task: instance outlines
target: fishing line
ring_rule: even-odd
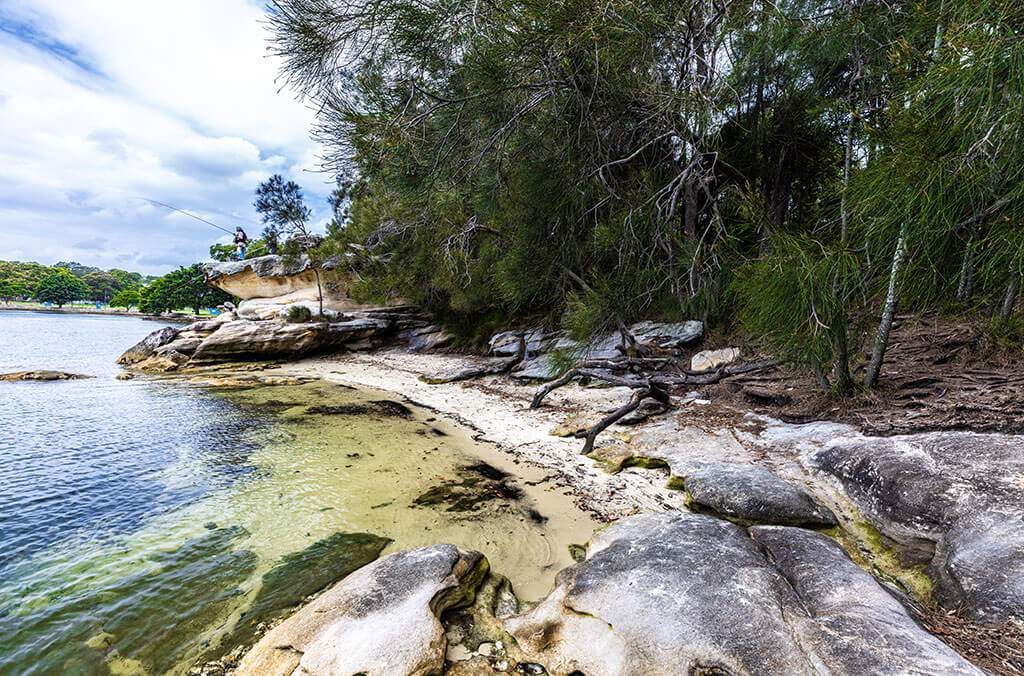
[[[230,235],[234,235],[234,232],[184,210],[169,204],[164,203],[159,201],[147,198],[139,198],[153,204],[161,206],[186,215],[192,218],[212,226]]]

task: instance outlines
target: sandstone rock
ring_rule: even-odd
[[[493,356],[508,357],[517,356],[519,347],[519,331],[506,331],[493,335],[489,342],[489,353]],[[531,358],[548,351],[554,346],[557,341],[553,335],[540,329],[532,329],[525,332],[526,344],[526,357]]]
[[[1011,617],[1024,622],[1024,455],[1019,437],[950,432],[890,438],[874,438],[855,435],[833,438],[809,453],[806,462],[814,469],[835,479],[872,525],[894,543],[899,555],[911,565],[929,562],[926,572],[936,584],[932,597],[950,608],[963,606],[970,620],[1001,622]]]
[[[715,370],[721,367],[732,363],[740,357],[740,348],[726,348],[718,350],[703,351],[696,354],[691,358],[691,370],[698,371],[706,371]]]
[[[390,326],[387,321],[376,319],[358,319],[350,321],[334,323],[320,322],[296,324],[281,322],[237,320],[223,324],[196,349],[193,359],[198,363],[203,363],[301,355],[316,351],[341,347],[347,342],[360,340],[386,331]]]
[[[867,573],[852,562],[838,544],[825,535],[797,528],[776,526],[756,526],[749,530],[755,540],[767,549],[776,568],[793,588],[799,607],[789,612],[790,622],[797,640],[808,654],[814,656],[834,674],[979,674],[983,673],[917,625],[899,602]]]
[[[664,349],[679,347],[699,339],[703,334],[703,322],[694,320],[678,323],[671,323],[646,321],[635,324],[628,329],[638,343],[654,345]]]
[[[749,523],[788,525],[836,525],[835,517],[826,509],[816,504],[806,491],[779,478],[766,468],[754,465],[710,464],[687,476],[684,485],[692,503],[711,510],[719,514]]]
[[[118,360],[118,364],[131,365],[153,357],[157,348],[161,347],[173,341],[180,334],[180,329],[175,327],[164,327],[153,332],[137,344],[125,351]]]
[[[449,345],[455,337],[436,326],[429,326],[421,329],[413,330],[408,337],[409,352],[419,352],[442,348]]]
[[[208,283],[243,299],[237,309],[237,318],[253,320],[279,320],[283,309],[291,305],[300,304],[310,308],[315,314],[319,312],[319,295],[323,294],[324,311],[342,313],[366,308],[349,297],[348,290],[352,280],[348,275],[335,269],[333,263],[325,263],[319,270],[320,282],[319,289],[314,271],[306,257],[289,258],[280,256],[264,256],[241,261],[204,264],[203,269]]]
[[[5,374],[0,374],[0,381],[6,381],[10,382],[21,381],[62,381],[92,378],[92,376],[83,375],[51,370],[37,370],[35,371],[28,371]]]
[[[460,550],[452,545],[437,545],[430,547],[399,551],[357,570],[263,637],[242,661],[235,673],[239,676],[296,675],[327,676],[363,674],[367,676],[425,676],[442,673],[446,649],[445,631],[437,617],[447,608],[471,603],[476,589],[487,570],[487,562],[479,553]]]
[[[982,674],[978,670],[918,627],[905,611],[866,573],[850,562],[840,548],[821,535],[793,528],[753,529],[778,562],[776,567],[746,529],[706,515],[659,513],[628,517],[592,538],[586,560],[561,572],[550,595],[527,612],[503,622],[530,662],[540,664],[553,676],[582,672],[588,676],[624,676],[628,674],[920,674]]]
[[[186,364],[190,361],[190,357],[177,351],[161,349],[161,351],[146,359],[133,365],[137,370],[152,372],[168,372],[177,370]]]

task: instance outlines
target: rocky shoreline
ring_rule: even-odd
[[[734,408],[724,411],[699,393],[677,395],[674,408],[654,407],[610,427],[587,456],[579,455],[581,440],[563,436],[591,426],[629,397],[629,388],[569,385],[552,392],[541,408],[530,407],[545,361],[562,339],[537,333],[516,342],[495,335],[491,358],[418,353],[445,344],[446,337],[403,309],[353,308],[321,322],[291,323],[281,320],[287,307],[277,303],[273,319],[244,319],[249,299],[217,320],[158,332],[125,355],[122,362],[153,371],[198,372],[211,363],[323,353],[266,370],[266,377],[310,377],[389,390],[468,427],[517,459],[543,468],[582,506],[613,524],[579,551],[579,563],[560,572],[554,589],[536,604],[519,600],[480,554],[444,545],[395,553],[353,573],[266,635],[240,662],[236,673],[405,674],[547,673],[551,674],[1020,673],[1024,591],[1024,452],[1018,436],[953,431],[871,438],[848,426],[824,422],[795,425]],[[984,671],[924,630],[908,608],[950,608],[971,627],[998,628],[1006,635],[1006,655],[969,655]],[[678,347],[694,340],[695,326],[632,327],[650,342]],[[694,354],[719,369],[739,354]],[[511,375],[505,367],[513,349],[520,357]],[[275,303],[263,297],[256,305],[264,316]],[[287,286],[289,307],[304,291]],[[271,276],[283,272],[268,263],[259,268]],[[256,268],[245,269],[249,285]],[[592,351],[613,349],[597,342]]]

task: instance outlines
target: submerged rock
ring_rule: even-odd
[[[464,551],[452,545],[437,545],[430,547],[405,550],[389,555],[356,571],[263,637],[242,661],[236,672],[237,676],[296,675],[322,676],[337,675],[394,676],[440,674],[443,669],[447,642],[439,616],[447,609],[473,602],[475,591],[488,569],[486,560],[478,552]]]
[[[552,675],[696,674],[979,674],[983,673],[926,632],[866,573],[850,561],[840,547],[820,534],[788,527],[761,527],[751,530],[705,515],[660,513],[625,518],[593,537],[585,561],[560,572],[553,592],[531,610],[503,622],[525,654],[524,661],[541,665]],[[764,540],[776,565],[751,534]]]
[[[749,523],[785,525],[813,525],[830,526],[836,524],[836,519],[828,510],[818,505],[805,490],[779,478],[766,468],[756,465],[710,464],[685,477],[684,487],[692,503],[722,515]]]
[[[14,382],[17,381],[60,381],[84,379],[92,378],[93,376],[84,375],[52,370],[35,370],[4,374],[0,374],[0,381]]]
[[[392,540],[365,533],[336,533],[299,552],[286,555],[275,567],[263,575],[259,591],[247,610],[218,648],[217,655],[223,654],[252,640],[261,624],[273,620],[311,595],[334,583],[376,559]]]

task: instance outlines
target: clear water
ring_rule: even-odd
[[[244,389],[195,387],[185,383],[144,379],[118,382],[117,355],[160,325],[139,319],[0,311],[0,373],[49,368],[95,376],[87,380],[45,383],[0,383],[0,674],[178,674],[235,635],[244,612],[265,602],[264,579],[273,581],[273,592],[307,592],[383,550],[447,541],[486,552],[494,568],[509,576],[525,598],[540,597],[569,558],[565,544],[586,541],[594,524],[548,485],[493,478],[520,468],[422,410],[399,416],[355,415],[350,411],[387,396],[321,383]],[[452,508],[466,490],[487,498],[465,510]]]

